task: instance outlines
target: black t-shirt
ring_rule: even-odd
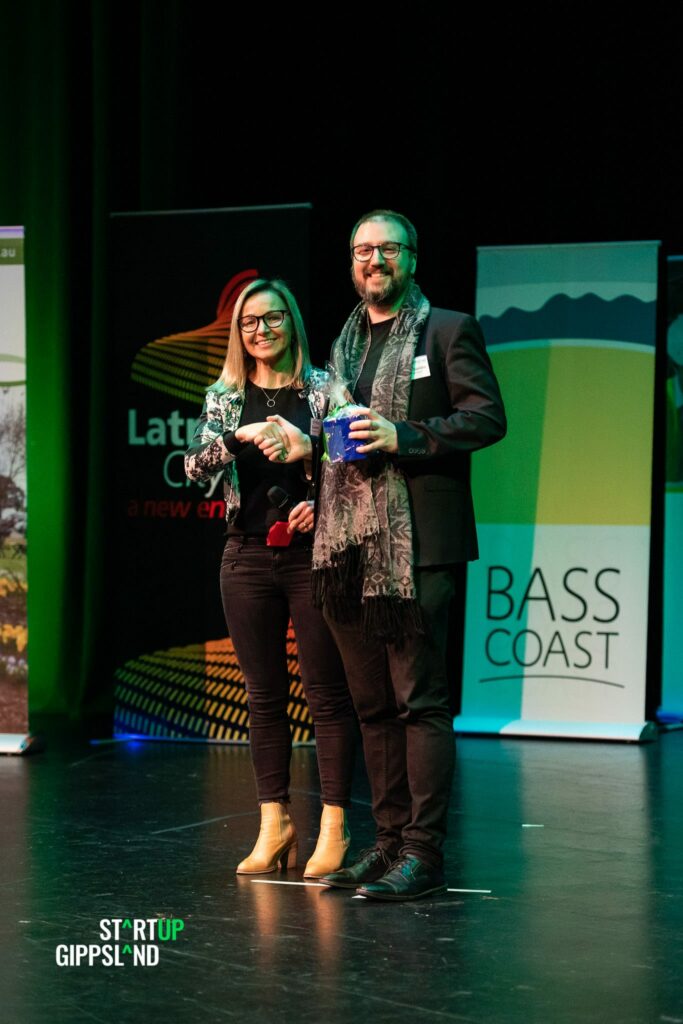
[[[240,510],[227,532],[231,535],[265,536],[267,532],[266,516],[273,508],[267,496],[268,489],[277,484],[293,498],[295,503],[306,499],[308,490],[303,461],[287,464],[269,461],[253,443],[245,443],[237,456],[237,468],[240,490]],[[269,407],[262,389],[248,381],[245,392],[245,401],[240,425],[264,421],[268,415],[280,415],[301,429],[304,433],[309,434],[311,414],[307,400],[297,391],[290,387],[285,387],[276,395],[274,407]],[[266,389],[270,398],[275,397],[276,389]]]
[[[370,325],[371,338],[370,345],[363,367],[353,392],[354,398],[358,404],[371,407],[372,388],[382,351],[383,345],[391,330],[395,317],[391,319]]]

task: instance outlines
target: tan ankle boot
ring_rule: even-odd
[[[286,805],[275,802],[261,804],[261,824],[258,839],[250,855],[237,866],[236,873],[241,874],[269,873],[274,871],[278,865],[292,867],[296,866],[297,850],[297,836],[296,829],[289,815]]]
[[[344,808],[325,804],[322,810],[320,832],[314,853],[306,865],[304,872],[304,878],[317,878],[342,867],[350,842],[350,834]]]

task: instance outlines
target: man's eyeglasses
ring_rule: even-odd
[[[362,244],[354,246],[351,249],[354,259],[361,262],[366,262],[371,259],[375,249],[379,250],[384,258],[388,260],[393,260],[398,258],[402,249],[405,249],[414,252],[411,246],[403,243],[388,241],[378,245]]]
[[[261,316],[249,315],[242,317],[238,319],[238,324],[241,330],[246,333],[251,333],[256,331],[258,327],[259,321],[263,321],[265,326],[272,328],[276,328],[282,325],[285,317],[289,312],[286,310],[271,310]]]

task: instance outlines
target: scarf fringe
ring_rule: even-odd
[[[422,634],[424,630],[420,606],[415,599],[384,595],[363,599],[362,590],[365,567],[368,555],[368,540],[363,545],[352,545],[332,555],[331,565],[313,570],[312,575],[312,590],[313,602],[316,607],[325,609],[331,618],[342,623],[360,622],[363,639],[368,642],[376,638],[401,647],[406,634]]]
[[[361,624],[363,639],[369,641],[379,639],[386,643],[393,643],[398,649],[402,647],[406,636],[424,633],[420,606],[416,600],[386,597],[368,598],[361,606]]]

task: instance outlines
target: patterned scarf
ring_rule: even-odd
[[[406,630],[421,630],[413,573],[412,526],[408,491],[404,476],[389,456],[373,454],[365,460],[345,463],[324,463],[313,551],[313,593],[315,605],[326,608],[337,621],[355,621],[360,613],[364,636],[400,644]],[[407,419],[413,361],[420,334],[429,314],[430,304],[413,282],[384,344],[372,388],[371,408],[393,422]],[[353,310],[333,348],[332,362],[338,375],[355,387],[370,343],[365,303],[361,303]]]

